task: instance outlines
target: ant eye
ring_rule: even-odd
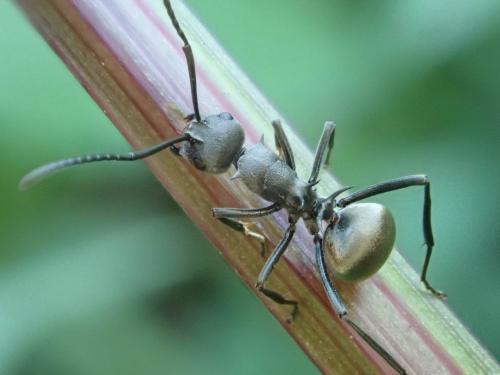
[[[189,138],[188,142],[192,145],[194,145],[198,143],[200,143],[197,139],[190,137],[192,138]]]
[[[230,113],[224,112],[219,114],[219,118],[223,119],[224,120],[232,120],[234,119],[232,115]]]
[[[298,196],[292,196],[291,199],[291,203],[294,207],[298,209],[302,208],[303,204],[303,200]]]

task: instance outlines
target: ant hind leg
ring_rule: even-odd
[[[317,234],[314,239],[315,247],[316,261],[319,271],[322,283],[328,298],[330,302],[340,319],[341,319],[351,326],[361,338],[389,364],[400,375],[407,374],[403,367],[379,344],[348,317],[348,313],[338,294],[328,273],[322,246],[322,238]]]
[[[446,294],[432,287],[427,280],[427,273],[434,244],[431,223],[431,207],[430,184],[428,176],[424,175],[412,175],[398,178],[373,185],[350,195],[337,201],[337,206],[342,208],[354,202],[379,194],[412,186],[424,186],[423,226],[423,231],[425,242],[427,249],[425,258],[421,274],[421,281],[429,291],[439,298],[446,298]]]

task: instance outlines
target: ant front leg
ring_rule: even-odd
[[[273,120],[272,125],[274,129],[275,135],[275,143],[279,153],[280,157],[283,157],[288,166],[293,170],[297,169],[296,168],[293,153],[287,137],[281,124],[281,120]]]
[[[331,121],[327,121],[324,125],[323,133],[322,134],[315,153],[315,158],[313,164],[312,170],[308,183],[314,183],[318,181],[318,177],[321,170],[322,165],[328,165],[334,143],[335,124]],[[327,151],[326,159],[324,156],[326,149]]]
[[[281,209],[281,207],[277,204],[273,204],[266,207],[255,209],[224,208],[213,208],[212,211],[213,215],[223,223],[227,225],[233,229],[243,233],[245,235],[256,240],[261,243],[261,256],[264,257],[266,252],[266,238],[261,234],[250,230],[248,226],[252,225],[235,219],[248,219],[266,216],[271,214]]]
[[[446,294],[433,288],[427,280],[427,272],[434,244],[431,223],[431,208],[430,185],[429,178],[425,175],[410,175],[376,184],[354,193],[337,201],[336,205],[341,208],[345,207],[354,202],[376,195],[412,186],[424,186],[423,226],[423,232],[427,250],[421,274],[421,280],[429,291],[440,298],[445,298]]]
[[[277,292],[263,287],[265,283],[272,271],[274,266],[287,248],[295,232],[295,222],[291,222],[284,236],[272,253],[264,265],[256,283],[256,288],[267,297],[279,304],[286,305],[292,305],[293,309],[287,321],[292,323],[298,311],[298,305],[297,301],[287,299]],[[281,206],[274,204],[263,208],[255,209],[221,208],[213,208],[213,215],[227,225],[234,229],[249,235],[246,231],[243,224],[233,219],[237,218],[242,219],[266,216],[280,210]],[[256,233],[252,233],[251,237]]]
[[[262,234],[253,231],[248,228],[253,224],[229,218],[222,217],[218,219],[219,221],[233,229],[244,234],[246,236],[250,238],[254,239],[260,243],[261,247],[260,255],[263,257],[265,256],[267,248],[266,244],[267,244],[266,238]]]

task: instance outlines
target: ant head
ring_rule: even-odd
[[[230,113],[226,112],[223,112],[216,115],[210,115],[204,118],[201,122],[203,124],[211,126],[219,127],[230,126],[236,124],[240,126],[239,124]]]
[[[226,112],[223,112],[219,114],[218,113],[217,117],[223,120],[230,121],[234,119],[232,115],[230,113]]]
[[[241,152],[244,140],[244,132],[239,122],[235,120],[231,114],[224,112],[217,115],[208,116],[201,121],[192,121],[185,129],[184,134],[189,136],[190,141],[182,144],[180,151],[181,155],[190,161],[196,168],[209,173],[222,173],[228,169]]]

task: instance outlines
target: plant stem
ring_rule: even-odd
[[[179,135],[185,125],[184,116],[192,112],[187,70],[180,42],[160,1],[135,0],[124,2],[120,0],[17,0],[19,4],[39,31],[134,148],[144,148],[165,139]],[[413,270],[395,250],[389,261],[378,274],[367,281],[356,285],[338,282],[338,289],[348,308],[352,320],[356,322],[386,349],[410,374],[488,374],[500,372],[498,365],[468,332],[443,303],[425,291]],[[317,274],[312,239],[303,227],[299,226],[294,241],[270,278],[270,286],[300,303],[300,313],[292,324],[285,322],[290,309],[275,304],[256,292],[256,294],[323,373],[342,374],[391,372],[390,368],[352,329],[337,318],[326,298]],[[203,174],[172,153],[163,152],[145,161],[155,175],[195,223],[218,249],[238,275],[252,288],[263,264],[258,243],[232,230],[212,217],[211,207],[260,207],[267,205],[249,192],[242,184],[229,180],[230,173],[216,176]],[[272,119],[282,118],[252,84],[186,7],[181,2],[174,2],[176,14],[190,41],[196,58],[201,112],[206,115],[226,111],[232,113],[244,126],[248,144],[254,144],[263,133],[268,141],[273,139]],[[304,176],[312,164],[312,154],[285,122],[284,127],[294,151],[299,175]],[[258,220],[259,228],[274,246],[279,241],[287,224],[284,215],[276,214],[269,218]],[[323,171],[319,189],[325,196],[341,187],[332,176]]]

